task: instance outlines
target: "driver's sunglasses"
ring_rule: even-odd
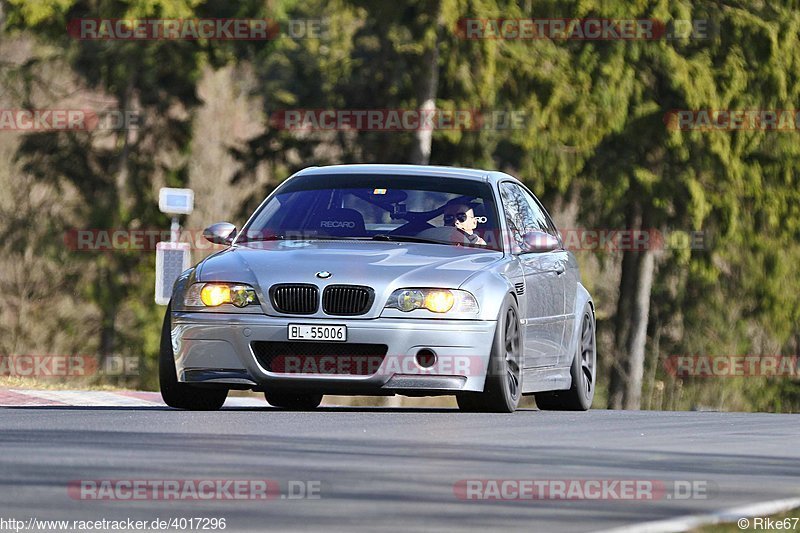
[[[468,219],[468,215],[465,213],[455,213],[457,214],[444,215],[444,223],[448,224],[452,223],[457,220],[459,222],[464,223]]]

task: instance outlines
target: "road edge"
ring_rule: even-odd
[[[800,507],[800,497],[795,497],[742,505],[715,512],[684,516],[642,523],[597,531],[594,533],[677,533],[687,531],[698,527],[723,523],[735,522],[741,518],[750,518],[775,514],[789,511]]]

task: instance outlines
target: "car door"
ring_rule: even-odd
[[[500,183],[500,194],[514,255],[520,263],[524,276],[524,291],[521,295],[526,305],[522,306],[524,339],[524,368],[552,366],[557,364],[562,355],[564,301],[562,275],[564,270],[560,251],[538,253],[524,251],[523,238],[527,231],[542,231],[543,216],[535,201],[531,202],[526,195],[526,191],[515,182],[508,181]]]
[[[559,280],[558,290],[563,294],[564,304],[561,319],[563,323],[563,335],[558,363],[559,367],[571,364],[572,354],[569,347],[575,325],[575,306],[577,295],[577,287],[580,276],[577,261],[573,253],[565,249],[562,238],[550,216],[535,196],[526,189],[526,197],[538,206],[546,232],[559,240],[560,249],[551,253],[555,263],[555,267]]]

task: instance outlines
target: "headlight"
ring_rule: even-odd
[[[248,285],[241,284],[219,283],[197,283],[191,286],[187,291],[184,300],[184,305],[192,307],[215,307],[225,304],[231,304],[239,308],[245,307],[251,304],[257,304],[258,300],[254,289]]]
[[[411,288],[395,290],[389,298],[385,307],[397,309],[404,312],[408,312],[420,309],[426,309],[435,313],[446,313],[452,311],[456,313],[477,313],[479,309],[477,301],[471,293],[462,290],[442,289]]]
[[[231,292],[230,287],[226,285],[207,284],[202,287],[200,294],[200,298],[203,304],[207,306],[218,306],[224,303],[230,303],[231,299]]]

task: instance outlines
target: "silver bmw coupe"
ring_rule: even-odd
[[[215,223],[204,232],[206,239],[227,247],[203,260],[178,277],[164,321],[159,362],[161,394],[167,405],[177,408],[201,410],[220,409],[231,389],[262,391],[272,406],[290,409],[316,409],[324,394],[359,395],[454,396],[463,411],[514,412],[523,394],[534,394],[539,409],[586,410],[591,406],[595,387],[596,350],[594,303],[581,282],[575,256],[564,248],[561,236],[542,204],[518,179],[500,172],[446,167],[391,165],[345,165],[304,169],[286,180],[260,205],[241,230],[228,223]]]

